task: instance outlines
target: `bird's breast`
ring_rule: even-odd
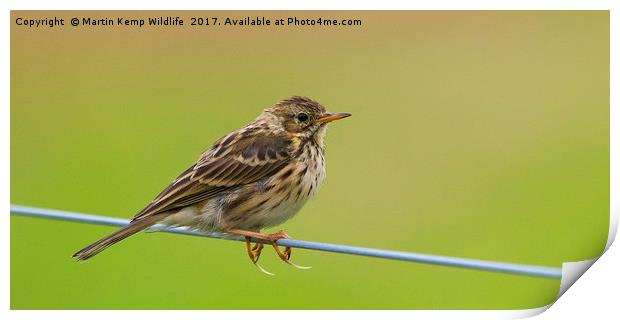
[[[265,211],[263,225],[267,227],[278,225],[289,219],[297,213],[309,199],[315,196],[325,177],[325,168],[324,157],[319,150],[306,150],[304,156],[300,157],[294,162],[284,168],[274,176],[271,182],[274,192],[268,196],[272,205],[268,212]]]
[[[240,202],[233,208],[229,208],[228,212],[223,215],[227,227],[254,230],[259,230],[263,228],[279,225],[292,217],[302,208],[306,201],[314,196],[325,178],[325,166],[324,157],[321,150],[309,148],[294,160],[270,177],[254,184],[244,200]],[[245,197],[243,194],[238,197]]]

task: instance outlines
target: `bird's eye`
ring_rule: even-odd
[[[307,121],[309,117],[308,116],[306,113],[298,113],[300,114],[296,114],[298,115],[296,116],[299,121],[303,122]]]

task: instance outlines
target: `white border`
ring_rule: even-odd
[[[183,10],[198,9],[225,10],[386,10],[405,9],[414,10],[501,10],[505,9],[530,10],[612,10],[611,29],[611,123],[619,124],[618,97],[616,93],[618,68],[617,57],[619,52],[617,37],[619,29],[618,18],[619,1],[608,0],[576,1],[538,0],[504,1],[480,0],[460,1],[456,0],[414,1],[383,0],[372,3],[359,1],[341,2],[326,0],[302,1],[251,0],[225,1],[221,0],[204,3],[188,0],[163,1],[159,0],[150,1],[146,4],[136,4],[119,0],[74,2],[69,0],[45,1],[17,1],[9,0],[0,4],[5,9],[0,19],[0,26],[4,46],[0,53],[0,59],[4,67],[1,77],[2,91],[2,114],[0,128],[2,135],[0,142],[7,155],[2,158],[0,195],[10,195],[10,131],[9,94],[10,76],[9,37],[10,33],[9,10]],[[154,319],[166,319],[172,316],[195,317],[215,317],[219,319],[250,317],[258,319],[313,319],[326,316],[343,316],[360,318],[386,316],[405,319],[414,316],[436,319],[462,318],[466,319],[511,318],[534,315],[546,309],[513,311],[350,311],[345,314],[334,311],[297,312],[199,311],[114,311],[97,312],[77,311],[40,312],[32,311],[16,311],[8,312],[10,292],[9,281],[9,214],[5,213],[0,222],[3,228],[2,254],[5,258],[0,266],[4,281],[4,289],[1,293],[5,306],[0,314],[0,318],[22,319],[39,318],[43,316],[47,319],[108,319],[112,317],[126,317],[147,316]],[[616,297],[618,293],[618,271],[620,267],[620,258],[616,248],[612,249],[592,267],[602,273],[589,272],[544,315],[550,319],[563,319],[577,315],[590,316],[593,312],[600,319],[612,319],[618,316]],[[620,144],[618,130],[611,125],[611,218],[610,231],[618,229],[618,212],[620,208],[618,182],[620,178],[618,169]],[[0,200],[8,210],[10,197],[2,196]],[[607,242],[607,249],[613,240],[613,235]],[[587,283],[587,279],[595,279],[593,283]],[[599,304],[606,299],[608,304]]]

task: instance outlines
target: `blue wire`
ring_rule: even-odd
[[[559,268],[491,261],[454,257],[407,252],[394,251],[351,246],[289,239],[277,240],[279,245],[305,249],[354,255],[413,262],[472,269],[521,275],[549,278],[561,279],[563,271]],[[39,208],[16,205],[11,205],[11,211],[13,215],[42,218],[112,226],[126,226],[130,221],[125,219],[77,213],[43,208]],[[182,228],[165,228],[160,231],[165,232],[238,241],[245,241],[244,237],[232,236],[220,233],[203,233]],[[266,242],[257,238],[252,241],[265,243]]]

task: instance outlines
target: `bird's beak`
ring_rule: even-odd
[[[325,124],[333,121],[345,118],[351,116],[351,114],[349,113],[331,113],[327,112],[321,117],[315,121],[320,125]]]

